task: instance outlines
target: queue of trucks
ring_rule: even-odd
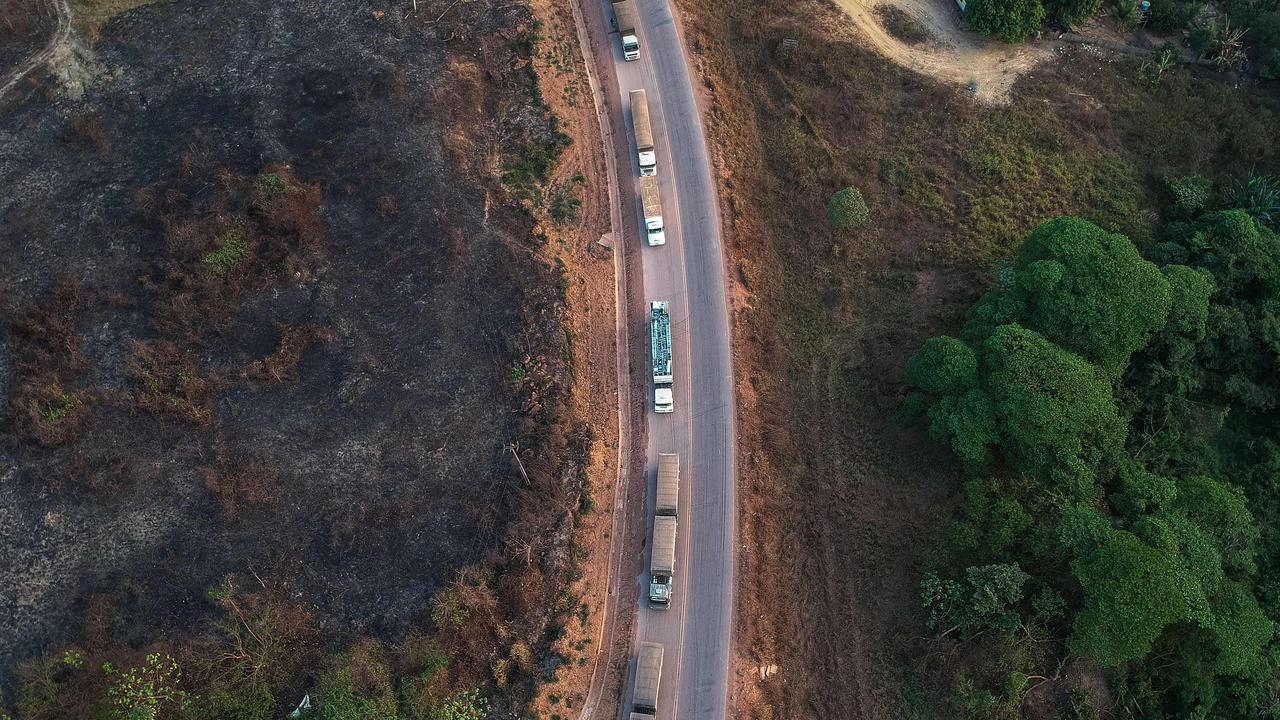
[[[680,462],[678,454],[660,453],[658,459],[657,482],[649,572],[649,606],[655,609],[669,609],[672,600],[676,554]],[[638,168],[643,232],[648,247],[665,245],[665,231],[657,171],[657,162],[647,94],[643,89],[631,91],[628,96]],[[654,413],[670,413],[674,411],[673,385],[674,381],[669,304],[665,301],[651,301],[650,306],[650,330]],[[643,641],[638,648],[630,720],[651,720],[656,717],[664,651],[663,645]],[[640,58],[639,16],[635,0],[612,0],[613,16],[625,60],[632,61]]]
[[[677,518],[679,502],[679,454],[659,453],[652,544],[651,548],[649,601],[652,608],[665,609],[671,605],[676,554]],[[630,720],[645,720],[656,717],[656,713],[664,650],[662,645],[650,642],[641,642],[637,656]]]

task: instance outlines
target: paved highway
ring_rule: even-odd
[[[652,610],[641,602],[634,640],[659,642],[666,648],[658,714],[663,720],[721,720],[726,717],[733,606],[735,529],[734,407],[723,255],[717,201],[705,138],[682,43],[667,0],[636,0],[641,18],[641,59],[626,63],[615,33],[610,35],[614,65],[627,123],[625,134],[631,149],[631,183],[621,170],[622,191],[638,195],[638,174],[626,95],[635,88],[647,91],[656,149],[667,244],[642,250],[645,299],[670,301],[675,369],[675,413],[660,415],[652,413],[652,388],[644,398],[650,409],[646,470],[649,487],[646,515],[651,529],[658,452],[677,452],[681,457],[681,483],[674,599],[670,610]],[[647,573],[635,578],[634,593],[647,597]],[[638,214],[627,237],[643,243]],[[626,680],[622,716],[630,710],[631,676]],[[608,0],[600,0],[606,20],[613,17]]]

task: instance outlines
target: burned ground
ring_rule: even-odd
[[[556,274],[535,256],[532,223],[496,179],[508,157],[558,143],[520,53],[529,12],[519,5],[467,4],[431,24],[444,5],[415,18],[386,2],[164,3],[116,16],[76,59],[92,79],[78,100],[63,96],[50,78],[0,116],[0,287],[4,330],[0,356],[0,672],[76,638],[87,608],[118,614],[117,639],[137,648],[185,632],[216,609],[205,594],[231,571],[265,576],[308,608],[329,641],[365,635],[393,638],[425,614],[428,599],[458,568],[483,559],[503,537],[514,507],[536,491],[558,496],[581,444],[571,438],[524,459],[535,478],[527,490],[504,446],[563,416],[565,343]],[[467,125],[468,148],[449,141],[457,122]]]

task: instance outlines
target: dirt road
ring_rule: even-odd
[[[4,78],[3,83],[0,87],[0,98],[7,96],[27,74],[50,60],[61,48],[67,44],[71,36],[71,17],[70,10],[67,0],[49,0],[49,4],[57,19],[57,26],[48,43],[43,49],[32,56]]]
[[[902,66],[949,83],[967,86],[972,82],[978,99],[990,103],[1008,102],[1010,89],[1019,76],[1053,55],[1048,48],[1031,44],[1010,45],[983,37],[967,29],[953,0],[884,0],[914,19],[931,38],[919,44],[909,44],[889,34],[876,16],[875,8],[882,0],[834,0],[853,22],[857,42],[865,43]]]

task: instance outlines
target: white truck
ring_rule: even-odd
[[[640,644],[637,656],[636,673],[632,700],[633,710],[630,715],[631,720],[651,720],[656,714],[664,650],[662,645],[650,642],[644,642]]]
[[[634,90],[629,92],[629,101],[631,109],[637,156],[641,176],[656,175],[656,159],[646,94],[645,90]]]
[[[659,413],[670,413],[674,411],[673,390],[673,378],[670,320],[667,301],[651,301],[651,341],[652,375],[654,386],[654,412]]]
[[[677,516],[679,485],[679,458],[677,454],[661,453],[658,459],[657,487],[650,573],[651,577],[649,595],[650,608],[665,609],[669,607],[672,595],[677,531]]]
[[[664,222],[663,222],[658,179],[654,176],[641,176],[640,181],[641,198],[644,217],[644,226],[648,245],[652,247],[660,246],[665,244]]]
[[[640,46],[637,31],[639,24],[639,17],[634,0],[613,0],[612,5],[615,17],[616,28],[620,37],[624,57],[626,61],[633,61],[638,59],[640,55]]]

